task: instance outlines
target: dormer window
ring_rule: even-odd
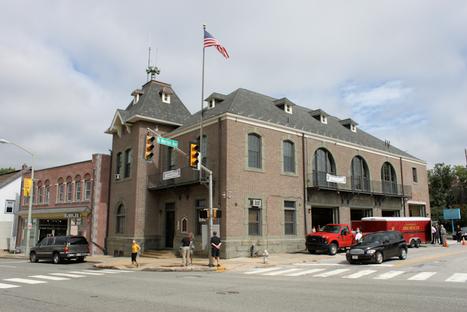
[[[354,121],[352,119],[348,118],[348,119],[338,121],[342,124],[342,125],[350,130],[355,133],[357,132],[357,126],[358,124]]]
[[[352,132],[357,132],[357,128],[355,124],[354,126],[352,123],[350,130],[351,129]]]
[[[210,99],[212,100],[208,101],[208,109],[212,109],[214,108],[216,104],[216,100],[214,99]]]
[[[171,100],[171,96],[173,93],[171,89],[167,87],[163,87],[161,91],[160,92],[161,99],[163,103],[165,103],[170,104]]]
[[[207,102],[207,109],[211,109],[215,108],[216,105],[224,101],[225,99],[225,95],[217,93],[212,93],[209,97],[204,100]]]
[[[292,114],[292,106],[288,104],[285,104],[284,107],[284,111],[287,113]]]
[[[275,106],[279,108],[285,112],[289,114],[292,114],[292,106],[296,105],[295,104],[286,98],[282,98],[274,101]]]
[[[134,104],[138,103],[139,100],[141,95],[143,95],[143,91],[141,89],[137,89],[135,90],[130,94],[133,96],[133,100],[132,104]]]
[[[323,124],[327,124],[328,121],[327,118],[329,115],[325,112],[320,109],[318,109],[316,110],[310,111],[311,116],[322,123]]]
[[[326,124],[327,124],[327,117],[323,115],[320,116],[321,123]]]
[[[170,95],[169,95],[165,93],[163,93],[162,96],[162,100],[165,104],[166,103],[170,104]]]

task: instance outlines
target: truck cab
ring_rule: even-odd
[[[351,247],[355,242],[355,237],[348,224],[328,224],[323,227],[316,232],[309,233],[306,238],[306,247],[311,254],[315,253],[318,251],[324,251],[331,255],[335,255],[338,251],[340,249]]]

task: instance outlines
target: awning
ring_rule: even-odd
[[[34,209],[32,211],[32,218],[60,218],[64,219],[68,217],[67,214],[79,213],[81,217],[86,216],[91,213],[91,209],[88,207],[71,207],[67,208],[56,208]],[[28,214],[28,210],[19,210],[18,215],[26,218]]]

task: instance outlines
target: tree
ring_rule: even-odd
[[[434,168],[428,171],[429,184],[430,198],[430,203],[431,207],[439,208],[443,208],[450,207],[454,202],[454,197],[452,189],[452,186],[456,178],[454,169],[450,165],[446,165],[443,163],[435,164]]]
[[[0,168],[0,174],[4,174],[9,173],[15,171],[15,169],[10,167],[6,168]]]

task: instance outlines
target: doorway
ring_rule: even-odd
[[[166,214],[165,221],[165,247],[168,248],[173,248],[174,244],[173,243],[175,232],[175,203],[166,203],[165,206],[165,216]]]
[[[327,224],[334,223],[338,223],[339,221],[338,207],[329,208],[313,207],[312,208],[312,226],[317,230],[321,227]]]

